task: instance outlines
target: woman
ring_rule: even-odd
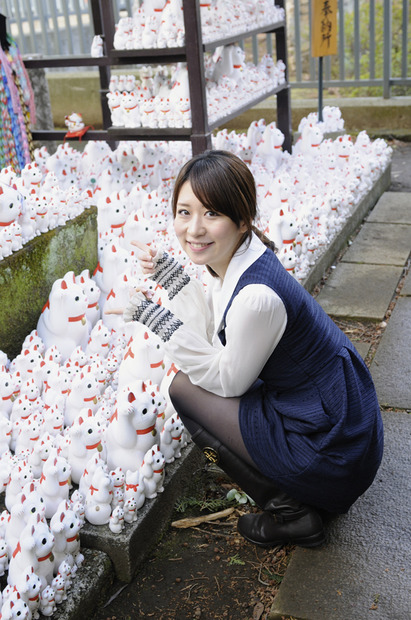
[[[187,275],[179,263],[165,253],[136,243],[143,251],[140,258],[142,270],[166,289],[170,300],[170,310],[155,304],[140,291],[134,295],[124,313],[125,321],[136,320],[146,325],[163,340],[168,355],[181,369],[170,386],[170,397],[192,438],[210,460],[216,462],[264,511],[239,517],[238,528],[240,533],[255,544],[266,546],[290,543],[308,547],[319,545],[325,540],[321,513],[343,513],[372,483],[382,458],[383,440],[382,422],[374,387],[367,368],[348,338],[341,332],[307,291],[284,269],[274,253],[272,245],[253,225],[256,214],[256,190],[253,176],[241,159],[226,151],[210,151],[193,158],[183,166],[176,181],[172,201],[175,233],[184,251],[195,265],[206,265],[212,277],[205,296],[203,284]]]

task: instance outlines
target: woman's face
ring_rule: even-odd
[[[229,217],[205,208],[192,191],[191,185],[188,180],[182,186],[178,197],[174,222],[175,232],[183,250],[195,265],[208,265],[223,279],[233,254],[246,230],[246,226],[242,222],[239,228]]]

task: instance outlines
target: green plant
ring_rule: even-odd
[[[359,3],[359,78],[364,80],[373,78],[383,78],[384,58],[384,0],[375,0],[374,37],[371,42],[370,36],[372,15],[371,10],[372,6],[370,2],[363,0]],[[391,53],[391,77],[400,77],[402,68],[403,22],[403,0],[392,0],[392,42],[390,47]],[[299,10],[300,50],[301,58],[302,80],[310,80],[310,68],[317,65],[316,60],[311,57],[310,50],[310,16],[308,0],[300,0]],[[344,9],[344,80],[355,80],[355,15],[354,10]],[[294,45],[294,23],[292,18],[294,1],[287,0],[289,61],[288,61],[291,80],[295,79],[294,74],[296,62]],[[343,87],[343,96],[382,96],[382,86],[357,86],[355,87]],[[330,80],[340,80],[340,55],[326,57],[326,62],[330,64]],[[411,95],[411,86],[392,86],[392,92],[393,96]],[[411,48],[408,42],[407,53],[407,67],[411,65]],[[374,48],[374,75],[371,75],[371,56]],[[339,30],[338,37],[342,35]]]
[[[375,48],[374,61],[374,77],[383,78],[384,56],[384,11],[383,0],[378,0],[375,4],[375,18],[374,25],[375,37],[373,43],[370,39],[370,26],[372,17],[370,11],[370,2],[361,2],[359,12],[359,32],[360,60],[359,67],[361,79],[369,79],[372,50],[372,42]],[[402,47],[403,29],[402,31],[403,9],[402,0],[392,0],[392,33],[391,56],[391,75],[397,77],[401,76]],[[355,27],[354,20],[354,11],[346,12],[344,25],[345,35],[345,67],[347,79],[354,78],[354,47],[355,43],[354,32]],[[381,95],[381,87],[354,87],[349,89],[351,96],[365,95],[370,96]],[[411,88],[404,86],[396,86],[394,94],[401,95],[410,94]],[[332,69],[332,76],[335,80],[338,76],[338,62],[335,62]],[[411,50],[408,45],[407,62],[409,67],[411,60]]]
[[[179,499],[175,504],[175,510],[180,513],[185,513],[188,509],[193,508],[199,509],[201,511],[207,510],[213,512],[226,508],[233,503],[225,498],[214,498],[216,499],[200,498],[191,496],[187,496]]]
[[[229,558],[228,563],[229,566],[236,565],[245,565],[245,562],[240,558],[239,554],[235,554]]]
[[[255,503],[246,493],[236,490],[238,489],[233,488],[228,491],[228,492],[226,496],[226,499],[231,502],[235,502],[238,504],[246,504],[248,501],[251,505],[255,505]]]

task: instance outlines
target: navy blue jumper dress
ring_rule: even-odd
[[[316,301],[284,268],[274,253],[268,248],[242,275],[225,310],[223,324],[233,299],[245,285],[259,283],[265,284],[278,294],[285,306],[287,314],[287,324],[284,334],[266,363],[255,385],[241,397],[239,417],[241,433],[248,451],[261,472],[272,479],[278,487],[300,501],[331,512],[344,513],[371,484],[381,463],[383,448],[383,425],[374,386],[367,367],[351,342],[335,324]],[[225,328],[219,334],[220,340],[225,344]],[[250,347],[252,342],[253,325],[250,325]]]

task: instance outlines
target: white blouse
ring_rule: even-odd
[[[253,284],[245,286],[234,299],[226,317],[226,343],[224,347],[218,337],[218,333],[221,329],[224,312],[240,277],[248,267],[263,254],[266,248],[254,233],[248,249],[245,244],[238,250],[230,262],[223,280],[210,276],[206,294],[203,283],[194,278],[167,304],[171,311],[184,323],[173,334],[168,342],[164,344],[167,354],[183,372],[187,374],[193,383],[221,396],[242,396],[254,382],[281,338],[287,323],[286,309],[281,299],[271,288],[262,284]]]

